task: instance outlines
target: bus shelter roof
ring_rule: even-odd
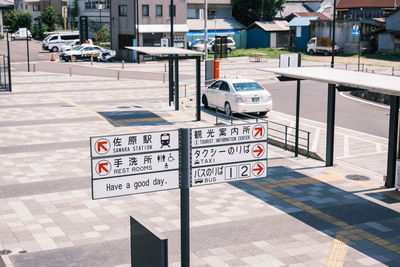
[[[201,52],[185,49],[174,47],[134,47],[128,46],[125,48],[132,50],[143,53],[153,56],[160,55],[202,55],[203,53]]]
[[[400,77],[378,74],[354,71],[337,69],[324,67],[296,67],[294,68],[264,68],[259,70],[276,73],[276,75],[288,77],[296,79],[311,80],[333,84],[361,89],[365,89],[374,92],[390,95],[400,96]]]

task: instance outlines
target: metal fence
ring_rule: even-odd
[[[9,71],[10,67],[9,65],[10,63],[7,55],[0,54],[0,89],[2,90],[11,91],[11,87]]]
[[[228,115],[220,113],[219,112],[217,107],[212,107],[215,111],[216,122],[214,123],[217,125],[220,119],[228,118],[230,120],[230,124],[234,124],[234,122],[239,121],[253,122],[254,120],[257,124],[259,122],[263,122],[267,123],[268,127],[268,142],[271,144],[277,145],[287,150],[294,150],[295,144],[295,132],[296,128],[291,126],[269,120],[248,114],[235,112]],[[304,150],[303,154],[308,157],[310,157],[310,132],[303,130],[299,129],[299,150]]]

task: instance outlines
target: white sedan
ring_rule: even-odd
[[[258,83],[256,81],[248,79],[221,79],[216,81],[206,88],[203,89],[202,96],[202,103],[207,109],[207,107],[223,109],[226,115],[237,112],[238,113],[257,113],[262,116],[272,109],[272,98],[270,93]]]

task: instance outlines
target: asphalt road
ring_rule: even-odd
[[[15,41],[9,41],[10,47],[10,57],[12,63],[19,62],[27,62],[27,42],[24,40],[17,40]],[[41,42],[32,39],[29,43],[29,53],[30,61],[48,61],[50,58],[50,53],[47,51],[42,51]],[[4,40],[0,40],[0,54],[4,54],[7,55],[7,41],[3,39]]]
[[[336,126],[347,128],[382,137],[388,138],[389,120],[389,109],[379,106],[368,104],[372,102],[363,103],[343,96],[337,92],[336,97]],[[327,119],[327,91],[328,85],[323,83],[308,81],[301,81],[301,96],[300,117],[326,123]],[[296,81],[290,82],[282,82],[262,85],[271,92],[273,99],[273,109],[280,112],[288,114],[295,115],[296,101]]]

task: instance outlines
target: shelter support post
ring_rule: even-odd
[[[171,102],[173,101],[173,61],[172,57],[169,57],[168,61],[169,63],[169,106],[171,106]]]
[[[175,60],[175,87],[174,85],[175,93],[175,110],[179,110],[179,60],[177,57]]]
[[[335,115],[335,108],[336,92],[336,88],[335,84],[329,84],[328,87],[328,97],[327,118],[327,126],[326,147],[326,165],[324,166],[330,167],[328,166],[333,166],[334,144],[334,137]]]
[[[201,66],[200,57],[196,57],[196,121],[200,121],[201,119],[200,101],[201,97]]]
[[[295,157],[298,157],[299,137],[299,125],[300,107],[300,91],[301,81],[299,80],[297,80],[297,85],[296,104],[296,120],[295,139]]]
[[[389,131],[388,150],[387,173],[385,187],[390,188],[394,187],[395,183],[396,159],[397,161],[397,139],[398,135],[399,101],[400,96],[393,96],[392,94],[390,101],[390,108]]]

